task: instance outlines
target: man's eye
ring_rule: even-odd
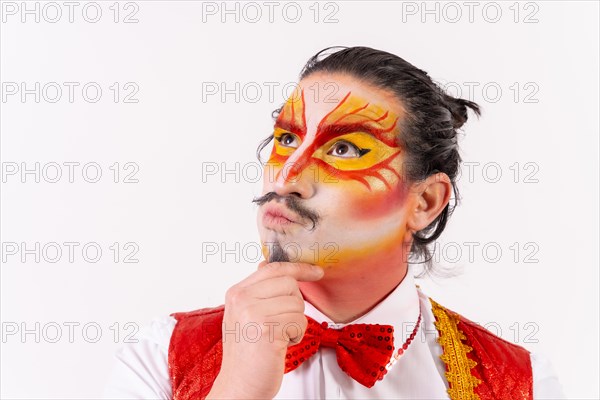
[[[331,155],[338,157],[345,158],[358,158],[368,153],[371,149],[362,149],[351,143],[346,141],[337,141],[326,154]]]
[[[278,140],[282,146],[294,148],[298,148],[298,142],[297,138],[293,135],[289,133],[285,133],[275,139]]]

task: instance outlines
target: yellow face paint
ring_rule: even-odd
[[[291,155],[301,143],[301,139],[296,135],[292,134],[285,130],[280,128],[275,128],[274,134],[273,134],[275,142],[274,146],[274,150],[279,156],[287,157]],[[294,147],[287,145],[282,144],[282,140],[287,139],[289,140],[288,137],[294,138],[298,145]]]
[[[320,96],[313,97],[313,85],[307,83],[284,104],[275,123],[273,134],[274,140],[272,152],[266,169],[263,190],[279,194],[277,201],[283,203],[283,197],[296,197],[305,208],[319,213],[323,220],[313,231],[300,224],[281,226],[263,221],[260,239],[266,242],[277,240],[288,249],[287,254],[291,257],[300,256],[300,261],[314,263],[344,273],[354,273],[354,266],[362,266],[362,273],[371,269],[376,273],[383,271],[383,267],[401,259],[404,253],[403,242],[407,235],[405,211],[411,207],[407,186],[402,178],[403,149],[400,144],[401,116],[405,114],[402,102],[384,91],[375,90],[353,81],[350,86],[342,82],[337,84],[341,94],[333,103]]]
[[[379,180],[381,184],[374,184],[378,187],[390,187],[383,170],[399,177],[396,171],[390,166],[391,162],[401,151],[396,141],[397,129],[397,116],[348,92],[342,101],[320,121],[315,134],[296,159],[293,171],[289,174],[291,179],[312,163],[325,170],[326,175],[349,180],[357,180],[371,189],[372,185],[368,181]],[[288,157],[292,156],[306,138],[306,123],[304,114],[304,92],[296,93],[286,102],[275,124],[274,136],[275,142],[269,163],[274,164],[283,164]]]
[[[400,151],[398,148],[392,148],[371,135],[361,132],[357,132],[339,136],[327,142],[313,153],[313,157],[322,160],[337,169],[344,171],[355,171],[367,169],[392,156]],[[334,145],[340,142],[345,142],[359,150],[367,151],[359,157],[342,157],[331,154],[331,150],[335,149]]]

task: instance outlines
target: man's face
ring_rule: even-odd
[[[403,176],[404,151],[396,142],[404,113],[401,103],[391,94],[347,75],[316,73],[301,81],[297,89],[286,102],[275,124],[273,147],[263,175],[263,203],[259,208],[257,221],[265,258],[270,261],[285,260],[305,262],[319,265],[331,272],[348,272],[354,268],[364,268],[375,263],[395,263],[407,255],[407,218],[414,204]]]

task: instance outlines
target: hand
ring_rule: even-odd
[[[206,399],[217,398],[265,398],[272,399],[279,391],[284,373],[284,366],[287,347],[298,343],[304,335],[307,325],[307,320],[304,314],[304,301],[298,286],[298,281],[316,281],[323,277],[323,269],[317,266],[304,263],[276,262],[270,264],[263,260],[255,272],[240,282],[228,289],[225,299],[225,310],[223,320],[223,357],[221,369]]]

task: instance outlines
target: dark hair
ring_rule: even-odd
[[[398,142],[405,150],[406,158],[403,164],[405,170],[402,175],[410,181],[418,181],[438,172],[443,172],[450,178],[454,195],[454,205],[447,204],[443,211],[425,228],[414,234],[410,257],[423,258],[425,273],[432,269],[432,253],[428,246],[440,236],[460,199],[456,179],[462,159],[458,150],[457,131],[468,120],[468,108],[472,109],[478,116],[481,114],[479,105],[471,101],[450,96],[423,71],[394,54],[366,47],[348,47],[336,46],[324,49],[310,58],[300,73],[300,81],[315,72],[346,73],[377,87],[390,91],[402,102],[406,110],[406,116],[401,123],[401,134],[398,138]],[[259,145],[258,153],[269,143],[269,138]],[[274,118],[280,113],[280,108],[272,113]],[[333,48],[342,50],[332,52]]]

